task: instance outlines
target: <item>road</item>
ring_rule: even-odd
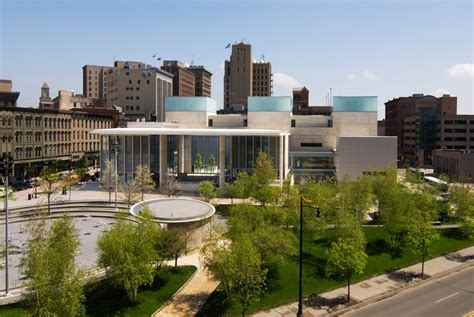
[[[474,310],[474,266],[470,268],[426,284],[400,293],[394,296],[360,309],[343,315],[346,317],[373,317],[377,316],[390,317],[423,317],[427,316],[434,317],[452,317],[461,316],[470,311]]]

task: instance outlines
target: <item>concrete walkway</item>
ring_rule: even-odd
[[[357,302],[365,302],[383,298],[395,293],[405,287],[413,285],[417,282],[422,281],[417,277],[421,272],[421,263],[393,272],[378,276],[362,281],[351,286],[351,300]],[[314,296],[304,299],[304,316],[309,317],[322,316],[326,316],[330,313],[344,308],[347,292],[347,287],[342,287],[316,296]],[[449,273],[464,266],[474,266],[474,246],[447,255],[432,259],[425,262],[425,274],[432,277]],[[290,304],[263,311],[253,315],[257,317],[295,316],[297,312],[298,303],[295,302]]]
[[[178,265],[195,265],[198,269],[195,273],[180,290],[177,291],[170,300],[169,300],[151,316],[192,316],[196,315],[209,296],[216,288],[219,283],[217,280],[210,279],[205,269],[200,265],[199,256],[197,253],[186,257],[180,258]]]

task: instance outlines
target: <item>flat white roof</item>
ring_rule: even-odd
[[[93,134],[116,136],[114,135],[182,135],[205,136],[275,136],[290,135],[289,132],[277,130],[258,129],[238,128],[229,129],[213,128],[115,128],[111,129],[98,129],[91,132]]]

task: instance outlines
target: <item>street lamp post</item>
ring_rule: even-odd
[[[115,208],[116,212],[118,210],[117,205],[117,201],[118,181],[118,163],[119,143],[119,139],[117,135],[113,140],[112,143],[112,149],[114,153],[115,163]]]
[[[2,170],[5,177],[5,235],[5,296],[9,295],[9,262],[8,239],[9,235],[8,230],[8,207],[9,185],[9,175],[11,174],[12,170],[13,163],[13,159],[10,154],[5,154],[4,152],[3,157],[3,168]]]
[[[316,210],[316,217],[319,218],[320,214],[320,210],[318,206],[308,206],[303,204],[303,195],[300,195],[300,224],[299,231],[300,229],[299,236],[299,293],[298,308],[297,317],[303,317],[303,301],[302,296],[303,288],[302,265],[303,242],[303,207],[307,207],[312,208]]]

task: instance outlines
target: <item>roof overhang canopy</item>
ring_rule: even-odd
[[[104,136],[118,136],[122,135],[126,136],[131,135],[137,136],[144,135],[181,135],[204,136],[279,136],[290,135],[289,132],[277,130],[258,129],[238,128],[229,129],[209,128],[116,128],[112,129],[103,129],[93,130],[91,134],[98,134]]]

